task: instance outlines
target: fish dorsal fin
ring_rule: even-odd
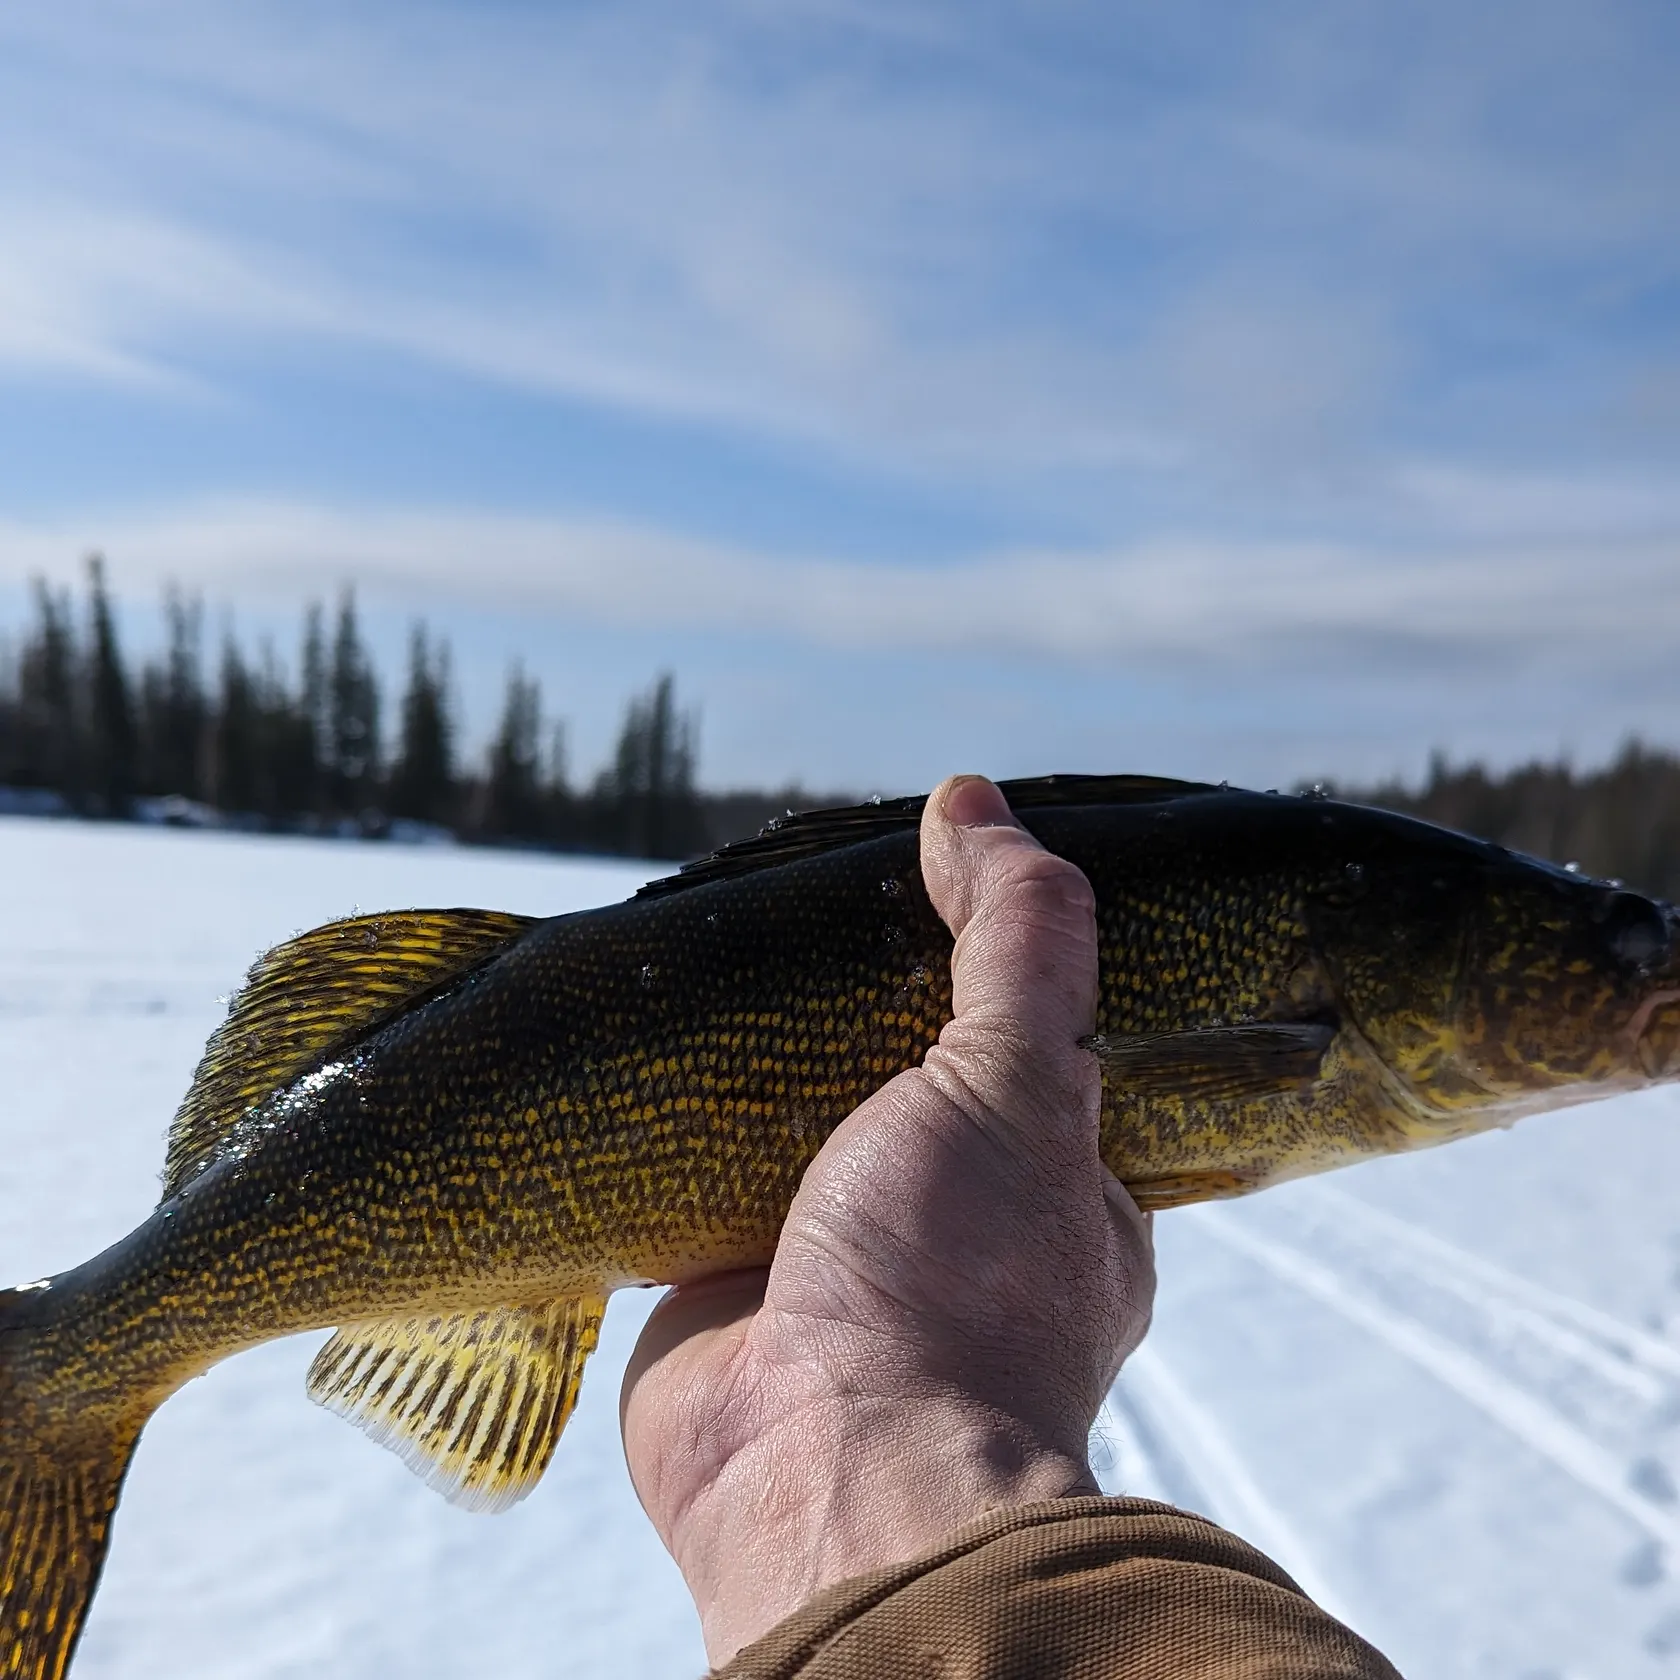
[[[639,891],[638,898],[663,896],[699,885],[772,867],[918,827],[928,795],[917,795],[853,806],[794,813],[772,821],[758,835],[735,843],[685,866],[678,874],[650,882]],[[1140,775],[1101,776],[1065,774],[1000,782],[999,787],[1016,813],[1052,808],[1167,802],[1189,796],[1220,792],[1215,786]]]
[[[595,1297],[453,1315],[403,1319],[341,1329],[321,1350],[310,1367],[307,1390],[315,1401],[355,1423],[455,1504],[478,1512],[503,1510],[525,1496],[542,1476],[577,1397],[584,1364],[597,1342],[606,1299]]]
[[[171,1127],[164,1176],[164,1197],[173,1195],[212,1159],[232,1126],[251,1106],[342,1047],[503,950],[534,924],[531,918],[477,909],[386,912],[332,922],[277,946],[254,962],[243,988],[230,1000],[227,1017],[209,1039],[192,1083]]]
[[[1337,1029],[1332,1021],[1317,1020],[1297,1022],[1264,1022],[1140,1035],[1096,1035],[1087,1041],[1102,1069],[1104,1080],[1120,1093],[1147,1097],[1174,1096],[1203,1101],[1238,1101],[1300,1093],[1318,1076]]]

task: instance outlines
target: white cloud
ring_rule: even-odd
[[[457,7],[86,6],[67,1],[0,24],[12,79],[0,81],[0,152],[21,162],[1,213],[4,297],[21,300],[0,358],[125,377],[167,368],[192,377],[206,330],[275,356],[300,339],[390,349],[492,380],[810,439],[908,467],[976,457],[996,466],[1173,467],[1236,455],[1260,468],[1371,448],[1432,357],[1432,333],[1500,330],[1534,344],[1594,304],[1571,277],[1535,280],[1560,255],[1602,291],[1666,271],[1677,230],[1671,171],[1680,119],[1639,55],[1638,12],[1626,6],[1525,5],[1509,29],[1465,23],[1445,0],[1405,35],[1308,3],[1254,35],[1190,12],[1175,28],[1134,8],[1081,21],[856,6],[678,8],[651,3],[591,12]],[[1511,373],[1508,402],[1524,401],[1529,377]]]
[[[82,551],[103,548],[130,599],[174,580],[216,596],[286,603],[353,581],[372,597],[447,614],[451,604],[543,615],[565,623],[688,633],[726,632],[771,643],[867,651],[899,649],[995,653],[1036,661],[1124,662],[1131,667],[1233,668],[1300,676],[1304,668],[1400,679],[1424,669],[1620,671],[1649,661],[1669,665],[1680,626],[1680,519],[1662,533],[1604,541],[1462,543],[1426,551],[1373,553],[1345,545],[1184,538],[1090,551],[1021,550],[936,566],[905,559],[877,564],[716,544],[630,523],[478,513],[227,503],[166,512],[40,524],[0,523],[0,576],[63,575]]]

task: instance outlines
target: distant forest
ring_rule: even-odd
[[[851,802],[844,793],[814,799],[799,788],[704,793],[697,787],[698,717],[677,705],[672,677],[662,674],[628,704],[610,761],[584,785],[570,780],[563,723],[544,716],[539,681],[517,664],[509,671],[500,721],[479,763],[465,762],[452,695],[449,643],[420,622],[411,629],[405,675],[393,709],[362,636],[353,593],[307,607],[291,672],[267,641],[252,653],[229,631],[207,652],[202,601],[171,590],[164,599],[164,634],[157,652],[134,669],[121,651],[102,561],[89,559],[86,598],[79,615],[67,591],[34,583],[32,619],[14,641],[0,640],[0,809],[308,833],[427,838],[675,859],[692,856],[748,834],[785,809]],[[1591,772],[1538,762],[1499,774],[1435,758],[1425,785],[1330,789],[1340,796],[1409,813],[1680,900],[1680,757],[1631,741],[1611,765]]]
[[[365,643],[353,593],[346,589],[330,612],[318,601],[305,609],[295,663],[290,672],[267,640],[253,654],[230,631],[208,652],[202,600],[171,590],[163,600],[164,632],[158,652],[134,668],[121,648],[103,562],[89,558],[85,604],[78,615],[68,591],[34,582],[31,620],[16,639],[0,640],[0,810],[304,833],[420,838],[450,835],[466,841],[659,858],[689,857],[750,832],[789,807],[812,802],[798,789],[703,794],[697,787],[698,720],[677,704],[672,677],[662,674],[628,705],[610,762],[585,786],[569,780],[563,723],[545,717],[538,680],[516,663],[509,673],[499,722],[480,763],[465,762],[452,697],[450,645],[422,622],[410,630],[406,673],[393,708]]]
[[[1561,863],[1576,863],[1589,874],[1619,880],[1642,891],[1680,902],[1680,756],[1631,741],[1607,767],[1579,773],[1564,763],[1532,763],[1496,775],[1475,764],[1454,768],[1437,754],[1421,790],[1390,783],[1363,790],[1325,787],[1342,797],[1407,813]]]

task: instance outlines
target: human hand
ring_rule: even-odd
[[[920,1068],[899,1075],[842,1122],[805,1175],[768,1270],[729,1274],[673,1289],[650,1317],[626,1374],[621,1407],[626,1454],[637,1493],[695,1596],[710,1660],[719,1666],[827,1585],[931,1550],[944,1535],[995,1508],[1096,1491],[1086,1458],[1089,1430],[1111,1381],[1147,1328],[1155,1284],[1148,1222],[1098,1158],[1099,1069],[1078,1041],[1094,1027],[1098,943],[1090,887],[1077,867],[1049,854],[1017,824],[996,787],[978,777],[954,777],[930,796],[920,836],[929,896],[953,933],[954,1016]]]

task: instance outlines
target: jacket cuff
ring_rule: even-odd
[[[931,1554],[830,1586],[715,1673],[714,1680],[998,1680],[1032,1675],[1037,1680],[1400,1680],[1392,1666],[1368,1644],[1314,1605],[1282,1570],[1252,1547],[1205,1519],[1145,1500],[1083,1497],[997,1511],[953,1534]]]

